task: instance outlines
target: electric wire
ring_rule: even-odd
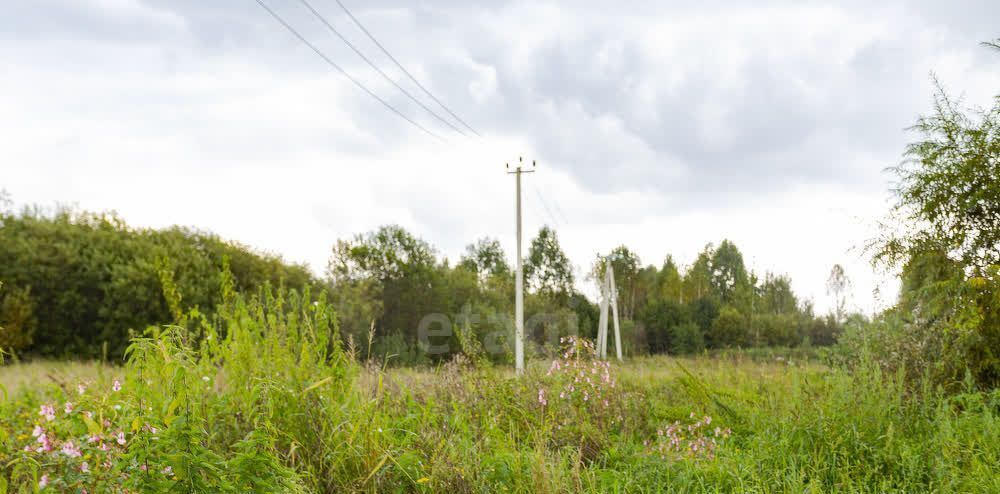
[[[413,76],[368,30],[351,12],[340,0],[336,0],[338,4],[350,18],[367,36],[403,73],[442,108],[465,127],[477,136],[482,137],[480,133],[459,117],[436,97]]]
[[[431,136],[443,141],[443,138],[408,117],[372,91],[337,64],[324,53],[320,49],[310,42],[265,3],[261,0],[255,0],[258,4],[268,12],[271,16],[333,68],[339,72],[356,86],[378,101],[388,109],[404,120]]]
[[[386,80],[394,86],[407,97],[418,105],[435,118],[463,136],[467,134],[450,122],[439,115],[421,101],[415,97],[382,70],[370,59],[345,37],[319,12],[306,0],[299,0],[312,14],[372,68]]]

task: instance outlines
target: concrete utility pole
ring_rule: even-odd
[[[522,170],[523,158],[519,157],[519,163],[513,172],[508,170],[508,174],[514,174],[516,185],[516,267],[515,290],[515,358],[516,371],[518,375],[524,374],[524,336],[523,277],[522,254],[521,248],[522,242],[521,186],[521,173],[531,173],[535,170]],[[531,167],[535,167],[534,160]],[[506,168],[509,170],[509,163]]]

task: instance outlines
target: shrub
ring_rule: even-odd
[[[671,329],[690,320],[690,315],[686,307],[672,299],[655,299],[646,306],[640,314],[640,318],[646,329],[649,353],[665,353],[672,350],[673,345]]]
[[[754,340],[756,345],[777,346],[791,347],[800,343],[799,328],[798,321],[795,315],[787,314],[762,314],[753,317],[750,338]]]
[[[30,296],[30,289],[5,286],[0,282],[0,350],[14,351],[16,352],[26,348],[31,344],[37,321],[34,315],[34,304]]]
[[[685,322],[671,327],[669,332],[671,344],[671,352],[677,354],[688,354],[699,353],[705,349],[704,335],[700,327],[696,324],[692,322]]]
[[[714,348],[724,348],[744,345],[747,339],[746,328],[746,322],[744,317],[739,311],[732,307],[726,306],[725,305],[713,321],[707,335],[709,344]]]
[[[177,227],[160,230],[132,228],[114,214],[98,214],[62,209],[50,215],[35,209],[27,209],[18,215],[0,212],[0,279],[8,285],[5,289],[30,290],[31,305],[25,305],[23,296],[13,296],[20,309],[33,305],[32,320],[37,320],[37,328],[24,351],[51,357],[97,358],[104,356],[105,344],[110,358],[119,358],[129,343],[130,336],[141,332],[146,326],[169,323],[175,318],[164,300],[159,273],[166,260],[171,266],[177,288],[186,306],[212,313],[219,290],[219,270],[227,257],[238,290],[251,291],[266,283],[300,289],[318,284],[306,267],[286,264],[278,257],[257,252],[208,233]],[[33,323],[19,329],[18,340],[23,341],[27,330]]]

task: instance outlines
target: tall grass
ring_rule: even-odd
[[[507,368],[458,361],[433,368],[388,370],[375,365],[362,366],[342,345],[331,307],[287,290],[264,290],[250,298],[227,293],[217,316],[210,321],[196,312],[184,314],[178,326],[154,329],[132,343],[123,366],[87,376],[83,394],[74,383],[21,387],[0,405],[0,493],[39,489],[59,492],[359,492],[1000,492],[1000,394],[972,391],[949,395],[932,388],[904,389],[902,376],[883,375],[871,365],[845,370],[783,360],[648,357],[609,366],[607,379],[600,378],[604,364],[595,364],[585,352],[564,357],[557,373],[550,362],[535,361],[520,379]],[[731,436],[703,435],[705,441],[719,438],[713,454],[662,454],[663,431],[676,423],[692,441],[702,432],[685,428],[709,416],[712,427],[731,428]],[[37,452],[39,441],[31,432],[39,424],[54,443],[52,451]],[[81,449],[79,458],[62,452],[68,440]],[[54,420],[38,414],[44,405],[54,405]],[[583,389],[588,375],[600,382]],[[559,397],[572,385],[575,395]],[[105,453],[96,444],[113,444]],[[116,443],[120,431],[126,444]]]

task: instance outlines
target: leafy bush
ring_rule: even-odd
[[[640,317],[646,329],[648,346],[650,353],[666,353],[674,348],[672,329],[690,320],[690,316],[687,307],[671,299],[655,299],[643,309]]]
[[[283,285],[299,289],[319,285],[305,267],[285,264],[279,257],[255,252],[245,246],[225,241],[211,234],[177,227],[161,230],[131,228],[114,214],[98,214],[61,209],[50,215],[36,209],[26,209],[20,213],[0,213],[0,279],[6,283],[8,292],[4,302],[8,318],[16,308],[17,317],[24,317],[26,309],[35,308],[30,319],[18,324],[7,321],[6,326],[17,328],[22,351],[53,357],[101,358],[106,343],[111,358],[121,357],[131,335],[150,325],[169,323],[175,318],[163,297],[160,272],[168,265],[184,305],[209,313],[213,311],[220,288],[219,271],[227,258],[238,290],[253,291],[264,284]],[[31,336],[31,327],[39,328]]]
[[[705,349],[705,344],[703,332],[699,326],[692,322],[685,322],[671,327],[669,332],[671,344],[671,352],[679,355],[699,353]]]
[[[904,161],[893,169],[897,176],[897,201],[891,219],[896,221],[886,235],[873,242],[876,261],[893,268],[902,268],[900,297],[897,305],[871,328],[875,338],[885,340],[886,347],[867,347],[884,367],[901,369],[913,379],[914,369],[925,369],[938,385],[955,388],[967,370],[979,385],[988,388],[1000,386],[1000,253],[997,247],[1000,240],[1000,184],[995,177],[1000,164],[1000,96],[996,97],[991,108],[964,110],[938,85],[933,112],[919,118],[912,129],[918,133],[918,140],[907,147]]]
[[[751,335],[749,335],[752,339],[759,338],[759,344],[763,345],[772,346],[785,347],[797,345],[802,339],[799,334],[799,322],[797,316],[790,314],[762,314],[754,317],[752,321]]]
[[[19,288],[11,286],[5,286],[0,282],[0,350],[12,351],[16,352],[28,347],[31,343],[33,334],[36,330],[37,320],[34,314],[34,304],[30,296],[30,288]]]
[[[918,386],[926,380],[950,389],[961,389],[968,374],[980,385],[991,388],[1000,384],[1000,294],[1000,279],[994,271],[990,277],[973,277],[967,281],[948,279],[921,285],[919,289],[910,290],[904,282],[904,292],[901,303],[868,323],[863,320],[848,324],[838,343],[848,362],[855,365],[869,358],[885,372],[903,374],[910,386]]]
[[[739,311],[732,307],[726,306],[725,305],[713,321],[707,335],[708,342],[714,348],[722,348],[745,345],[747,341],[746,329],[747,325],[745,318]]]

